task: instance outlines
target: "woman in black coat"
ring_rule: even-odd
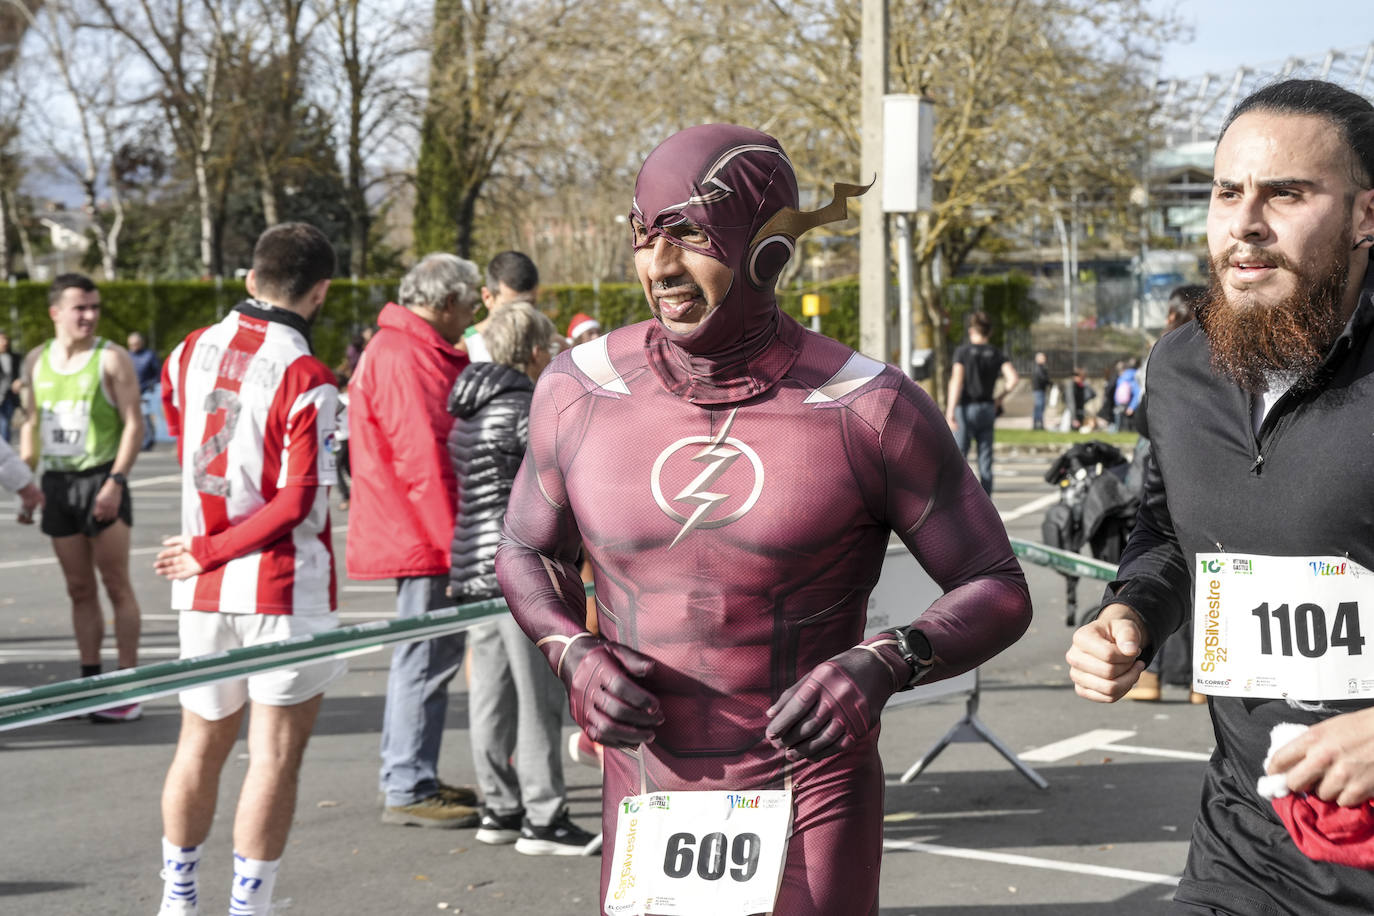
[[[476,773],[484,799],[477,839],[490,844],[514,844],[517,852],[534,855],[579,855],[594,836],[573,823],[567,814],[560,741],[565,692],[543,657],[507,612],[467,631],[471,657],[469,699],[470,734]],[[528,444],[530,406],[535,380],[550,360],[556,332],[551,320],[526,303],[512,303],[493,315],[482,335],[493,361],[471,363],[455,381],[447,406],[456,419],[447,441],[458,484],[458,506],[451,552],[450,595],[463,604],[501,596],[493,565],[512,485]]]

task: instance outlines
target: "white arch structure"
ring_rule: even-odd
[[[1215,139],[1225,116],[1236,103],[1257,89],[1273,81],[1291,78],[1325,79],[1343,86],[1374,101],[1374,40],[1367,45],[1329,50],[1323,53],[1240,67],[1230,74],[1209,73],[1187,78],[1160,79],[1155,86],[1160,105],[1157,115],[1158,135],[1164,146],[1171,147],[1186,143]]]

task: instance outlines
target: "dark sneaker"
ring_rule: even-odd
[[[572,823],[565,807],[548,826],[535,826],[525,819],[522,824],[519,838],[515,844],[515,851],[528,855],[552,855],[575,856],[596,854],[587,848],[597,837]]]
[[[469,787],[453,786],[439,781],[436,795],[447,802],[477,808],[479,804],[479,799],[476,791]],[[375,803],[380,807],[386,807],[386,797],[384,791],[378,791]]]
[[[493,845],[505,845],[516,843],[521,836],[521,829],[524,816],[523,810],[519,810],[507,815],[499,815],[484,806],[481,812],[479,827],[475,835],[476,840]]]
[[[477,792],[471,787],[450,785],[439,781],[437,795],[447,802],[476,808],[479,803]]]
[[[476,808],[451,802],[437,794],[408,805],[384,806],[381,819],[383,823],[398,825],[446,829],[469,827],[477,825],[480,815]]]
[[[112,707],[90,713],[90,721],[100,723],[116,723],[138,721],[142,716],[141,703],[133,703],[122,706]]]

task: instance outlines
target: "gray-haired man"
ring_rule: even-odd
[[[442,252],[426,256],[402,279],[397,303],[387,304],[378,317],[379,329],[363,354],[350,385],[350,451],[354,482],[347,542],[347,570],[352,579],[396,579],[398,617],[412,617],[453,604],[445,595],[458,490],[445,445],[452,420],[445,407],[449,389],[470,359],[456,347],[479,302],[480,274],[473,263]],[[401,645],[394,651],[387,690],[381,746],[380,786],[385,797],[384,822],[432,827],[474,826],[478,820],[474,792],[442,784],[437,769],[450,681],[461,664],[466,644],[463,633]]]

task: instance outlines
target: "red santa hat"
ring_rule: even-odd
[[[590,316],[583,313],[578,313],[573,316],[569,325],[567,335],[570,339],[574,340],[582,334],[590,330],[600,330],[601,326],[599,322]]]

